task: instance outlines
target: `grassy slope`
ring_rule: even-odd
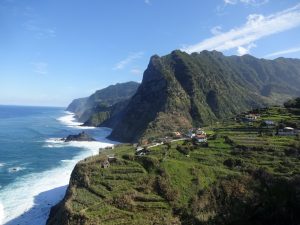
[[[130,145],[122,145],[115,149],[104,152],[103,154],[114,153],[119,160],[107,169],[101,169],[99,161],[101,156],[93,157],[79,163],[73,173],[69,192],[62,204],[68,213],[68,218],[62,219],[58,213],[47,224],[58,224],[65,220],[72,224],[81,224],[79,220],[85,224],[202,224],[239,224],[247,222],[254,224],[261,224],[250,215],[261,216],[261,221],[272,214],[264,213],[262,217],[260,212],[276,212],[278,206],[268,209],[273,200],[278,204],[281,204],[280,196],[284,199],[282,204],[289,204],[278,188],[273,188],[276,179],[290,180],[300,174],[300,166],[299,155],[288,155],[285,151],[299,141],[299,137],[286,137],[270,136],[266,134],[258,135],[257,131],[251,131],[247,130],[247,125],[232,121],[213,129],[207,126],[207,131],[215,137],[209,140],[209,147],[192,147],[188,157],[176,150],[177,145],[187,147],[192,143],[175,142],[169,147],[165,145],[151,148],[151,152],[148,156],[140,157],[134,156],[134,148]],[[263,112],[261,120],[272,119],[278,122],[282,120],[300,121],[300,117],[289,113],[284,109],[275,107]],[[272,177],[272,183],[268,177],[270,197],[264,191],[265,180],[253,176],[258,171],[262,171]],[[229,165],[223,162],[227,161],[238,162],[238,165]],[[260,125],[255,123],[250,127],[254,130]],[[247,147],[260,147],[257,149],[241,149]],[[280,224],[280,217],[274,224]],[[298,198],[295,202],[299,205]],[[253,212],[255,208],[258,212]],[[274,193],[270,191],[274,189]]]

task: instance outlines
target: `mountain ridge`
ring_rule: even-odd
[[[102,123],[103,123],[108,127],[113,127],[113,124],[116,123],[117,119],[116,117],[125,106],[128,101],[135,92],[140,83],[130,81],[123,83],[118,83],[99,90],[90,96],[89,97],[77,99],[73,100],[66,110],[74,113],[80,122],[82,122],[87,126],[103,126]]]
[[[225,56],[221,53],[216,51],[204,51],[200,53],[188,54],[175,49],[171,54],[160,57],[156,55],[152,56],[148,66],[144,73],[143,80],[137,91],[124,110],[123,118],[118,122],[109,138],[125,142],[133,142],[153,137],[157,137],[177,129],[206,125],[216,121],[250,109],[275,104],[279,104],[291,97],[300,95],[300,60],[294,59],[293,60],[280,58],[275,60],[258,59],[250,55],[240,56]]]

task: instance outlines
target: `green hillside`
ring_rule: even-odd
[[[251,224],[296,225],[300,223],[300,160],[300,142],[299,135],[287,136],[280,136],[276,134],[281,126],[291,125],[296,129],[300,129],[300,113],[294,108],[271,107],[250,112],[261,115],[257,120],[250,122],[241,120],[247,113],[238,116],[223,123],[218,123],[204,128],[208,135],[208,145],[198,144],[191,140],[183,140],[175,141],[154,147],[148,147],[149,153],[143,156],[135,155],[135,148],[130,144],[122,144],[112,150],[103,150],[99,156],[92,157],[80,162],[75,168],[72,174],[67,194],[63,201],[52,209],[47,225],[87,224],[140,224],[210,224]],[[109,154],[115,154],[116,160],[107,168],[101,168],[101,164]],[[276,126],[266,127],[265,121],[272,121]]]
[[[139,83],[133,82],[127,82],[125,83],[118,83],[115,85],[111,85],[103,89],[97,91],[93,94],[87,98],[76,99],[67,107],[67,111],[74,112],[77,117],[79,121],[85,123],[84,125],[91,126],[100,126],[104,121],[106,126],[111,127],[117,122],[120,117],[119,114],[128,103],[128,101],[134,94],[139,86]]]
[[[275,60],[258,59],[249,55],[228,57],[219,52],[213,51],[205,51],[198,53],[188,54],[177,50],[163,57],[155,56],[151,57],[148,67],[144,73],[143,80],[139,88],[123,111],[123,116],[116,125],[110,137],[112,139],[124,142],[134,142],[159,136],[178,129],[211,124],[216,121],[224,119],[243,111],[272,104],[279,104],[293,96],[298,96],[300,92],[300,60],[279,58]]]

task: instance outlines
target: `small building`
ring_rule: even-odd
[[[245,115],[245,117],[244,117],[246,121],[250,122],[249,121],[251,122],[256,121],[259,117],[259,115],[255,114],[251,114],[253,113]]]
[[[105,147],[106,150],[110,150],[114,149],[114,145],[110,146]]]
[[[290,127],[284,127],[283,129],[279,129],[278,131],[278,135],[283,136],[292,136],[297,134],[297,133],[294,128]]]
[[[110,163],[107,158],[106,160],[104,160],[100,162],[101,168],[108,168],[110,165]]]
[[[141,156],[149,154],[150,150],[146,149],[147,148],[142,148],[142,149],[138,151],[137,150],[135,154],[139,156]]]
[[[274,121],[270,120],[265,120],[263,123],[268,127],[275,127],[276,125],[276,123]]]
[[[186,134],[187,137],[190,138],[194,138],[196,136],[195,131],[195,129],[193,128],[189,130]]]
[[[117,158],[113,155],[108,155],[108,161],[109,163],[113,163],[117,161]]]
[[[144,150],[144,147],[140,146],[137,146],[136,148],[136,152],[140,152],[140,151]]]
[[[197,134],[195,135],[206,135],[205,131],[203,129],[199,128],[198,128],[195,133]]]
[[[195,138],[199,143],[203,143],[207,142],[207,138],[206,134],[197,134],[195,137]]]
[[[174,137],[177,138],[181,138],[182,136],[180,132],[176,131],[177,132],[173,132]]]

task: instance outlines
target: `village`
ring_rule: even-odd
[[[259,133],[264,132],[280,136],[294,136],[300,133],[300,130],[296,128],[289,126],[288,126],[283,122],[278,122],[271,120],[262,120],[260,114],[251,112],[249,113],[241,114],[234,118],[234,121],[246,124],[250,128],[254,127],[257,128]],[[293,125],[296,126],[298,125]]]
[[[175,142],[183,141],[193,143],[191,144],[195,146],[208,147],[209,141],[213,136],[214,130],[218,129],[215,127],[208,127],[202,128],[191,128],[184,132],[176,131],[173,132],[169,135],[161,138],[157,138],[150,142],[146,141],[147,142],[131,144],[135,151],[135,156],[140,157],[146,156],[151,153],[151,149],[158,146],[165,145],[170,145]],[[240,129],[253,131],[257,133],[257,136],[265,135],[282,137],[295,136],[300,134],[300,130],[298,128],[286,125],[282,122],[274,121],[275,120],[264,119],[260,113],[250,112],[240,114],[233,118],[233,124],[239,124]],[[114,154],[106,155],[101,162],[101,168],[108,168],[110,164],[116,161],[117,159]],[[111,146],[104,149],[99,149],[99,155],[104,150],[114,149],[115,146]],[[206,129],[210,130],[208,135]]]

